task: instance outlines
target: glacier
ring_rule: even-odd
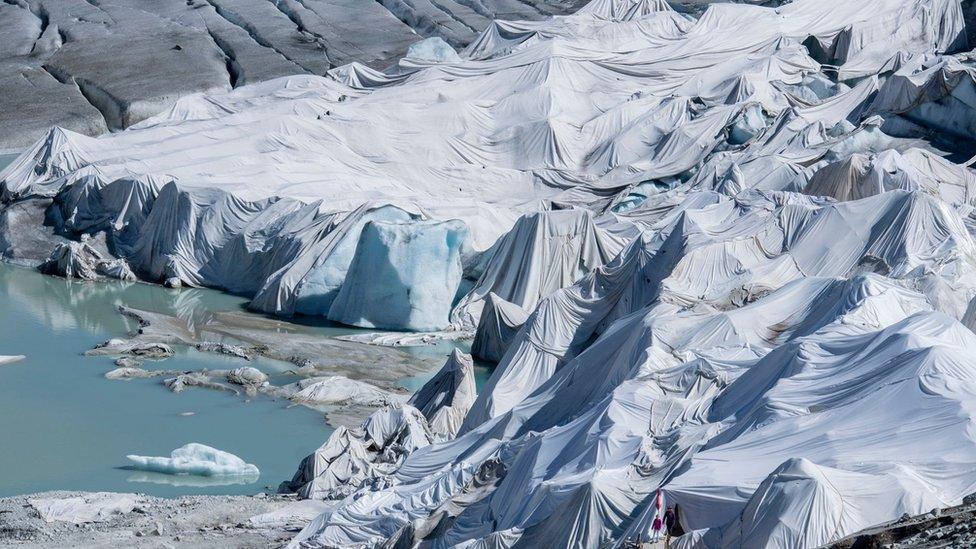
[[[282,490],[333,503],[294,539],[294,547],[620,547],[648,536],[661,500],[680,509],[678,547],[818,547],[879,523],[956,504],[976,489],[976,172],[976,55],[969,50],[964,5],[958,0],[865,0],[711,4],[699,14],[681,13],[662,0],[593,0],[573,14],[536,21],[494,20],[456,55],[409,55],[385,71],[355,61],[320,76],[293,76],[177,100],[168,111],[96,139],[55,127],[0,173],[0,199],[7,206],[46,204],[33,229],[52,227],[71,243],[41,253],[58,275],[105,277],[93,265],[151,282],[216,288],[249,296],[251,309],[279,315],[306,314],[372,329],[454,333],[473,338],[472,354],[497,364],[485,386],[474,392],[470,358],[458,352],[408,403],[388,401],[357,428],[341,427],[303,463]],[[343,398],[324,384],[322,398]]]
[[[461,60],[456,51],[446,42],[440,36],[435,36],[413,43],[407,50],[405,58],[433,62],[460,62]]]

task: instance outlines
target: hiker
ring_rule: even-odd
[[[661,534],[663,523],[661,516],[659,514],[655,516],[652,525],[652,530],[651,543],[655,543],[661,540]]]
[[[669,505],[664,514],[665,543],[665,547],[670,547],[670,543],[672,535],[672,531],[674,528],[676,516],[673,507]]]

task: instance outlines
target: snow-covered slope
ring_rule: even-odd
[[[218,287],[253,296],[252,308],[282,314],[320,314],[347,323],[385,328],[478,330],[474,351],[499,363],[476,399],[446,367],[439,378],[462,402],[438,437],[422,428],[427,407],[390,409],[375,419],[398,437],[340,432],[304,465],[291,486],[306,495],[346,498],[307,527],[295,543],[334,547],[391,543],[432,547],[596,547],[648,536],[658,494],[680,509],[681,547],[818,546],[878,522],[957,503],[976,488],[976,334],[975,174],[963,162],[975,153],[976,80],[958,0],[793,1],[778,7],[715,3],[695,19],[658,0],[595,0],[573,15],[541,22],[495,21],[459,56],[416,56],[383,73],[353,62],[322,77],[289,77],[217,95],[186,97],[165,114],[96,140],[56,128],[0,175],[4,201],[53,198],[48,220],[68,234],[106,232],[109,250],[145,279]]]

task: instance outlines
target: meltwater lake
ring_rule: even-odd
[[[331,431],[320,412],[259,396],[250,400],[228,393],[198,388],[174,395],[156,379],[108,380],[103,375],[115,367],[111,358],[81,355],[100,341],[123,334],[134,327],[115,310],[121,304],[174,314],[193,315],[197,312],[239,309],[244,300],[209,290],[170,291],[145,284],[70,281],[42,275],[31,270],[0,264],[0,354],[25,354],[27,359],[0,367],[0,452],[0,497],[50,489],[136,491],[155,495],[256,493],[292,475],[300,459],[323,443]],[[146,474],[124,469],[127,454],[168,456],[171,450],[190,442],[200,442],[238,455],[259,467],[261,475],[256,484],[211,485],[207,479]],[[158,363],[147,361],[144,367],[190,370],[239,367],[240,359],[178,348],[176,356]],[[270,374],[273,382],[291,365],[258,358],[248,363]]]
[[[132,330],[136,324],[118,313],[119,304],[193,319],[215,311],[241,311],[246,299],[207,289],[172,290],[141,283],[75,281],[43,275],[31,269],[0,263],[0,355],[27,355],[25,360],[0,366],[0,448],[0,497],[47,490],[128,491],[163,496],[190,494],[247,494],[276,489],[280,482],[291,478],[301,459],[322,444],[332,431],[321,412],[260,395],[250,398],[196,387],[175,395],[163,386],[160,379],[107,380],[103,374],[115,368],[112,358],[82,355],[94,345]],[[171,450],[195,441],[236,454],[261,470],[260,478],[252,484],[222,484],[226,479],[150,474],[127,469],[126,454],[168,456]],[[145,361],[144,368],[173,370],[228,369],[248,364],[266,372],[274,385],[295,382],[295,375],[286,373],[294,364],[258,357],[248,363],[233,357],[175,346],[176,356],[159,362]],[[326,337],[357,332],[350,328],[294,324],[292,328]],[[401,380],[402,387],[416,391],[435,371]],[[402,352],[445,355],[448,351],[443,346],[410,348]],[[478,368],[479,386],[487,376],[486,368]]]

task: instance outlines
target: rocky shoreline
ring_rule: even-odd
[[[215,548],[220,547],[275,547],[284,545],[313,517],[329,507],[327,503],[307,500],[301,501],[292,496],[259,494],[252,496],[187,496],[170,499],[137,494],[66,492],[59,491],[0,498],[0,545],[22,547],[75,547],[79,548],[124,547],[156,548],[173,547]]]
[[[929,549],[950,547],[955,548],[976,547],[976,493],[965,498],[962,505],[940,509],[934,509],[926,514],[909,517],[905,516],[896,521],[873,527],[842,539],[829,545],[829,549],[857,549],[880,548],[897,549],[908,548]]]
[[[328,422],[335,426],[355,426],[378,407],[404,403],[409,396],[399,384],[400,380],[434,371],[443,358],[432,355],[410,355],[388,347],[346,341],[303,333],[299,326],[280,320],[243,313],[224,312],[211,314],[202,322],[193,323],[175,316],[121,307],[119,313],[134,320],[138,327],[128,335],[108,340],[88,351],[86,355],[115,357],[117,368],[104,374],[110,380],[157,378],[171,391],[178,393],[191,387],[228,391],[249,398],[259,394],[272,398],[282,398],[326,413]],[[240,358],[240,367],[226,370],[181,371],[165,368],[165,360],[179,347],[193,348],[200,352],[211,352]],[[257,356],[294,364],[294,368],[287,371],[296,379],[293,383],[278,386],[270,383],[266,374],[247,364]],[[148,361],[154,366],[144,368]]]

